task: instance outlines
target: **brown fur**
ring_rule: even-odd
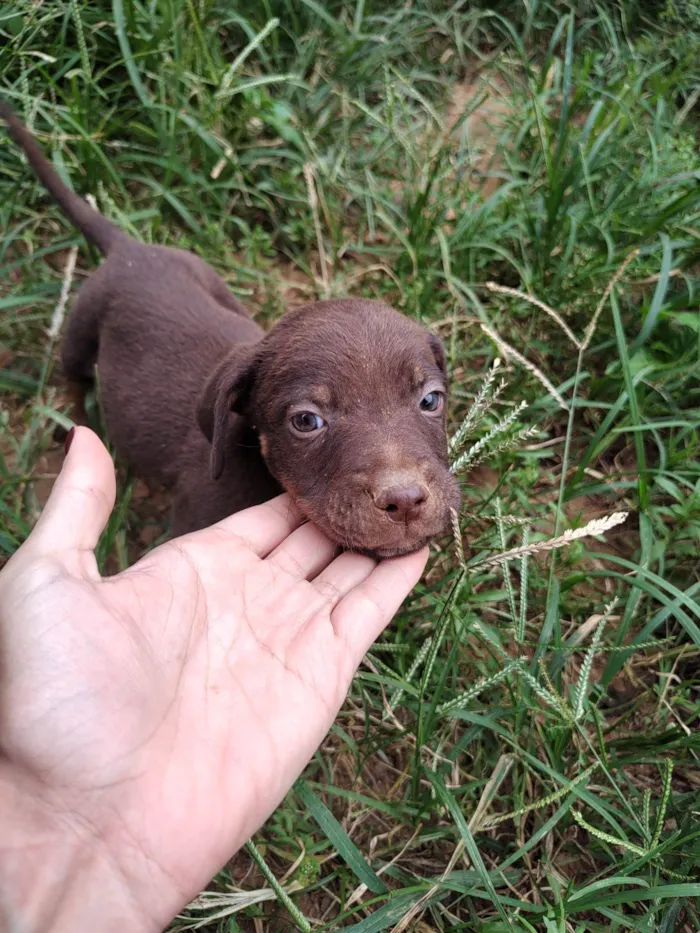
[[[427,392],[446,392],[445,360],[441,342],[422,327],[381,303],[347,299],[315,303],[288,314],[265,336],[212,268],[189,251],[141,244],[124,234],[65,186],[10,108],[0,101],[0,112],[37,174],[70,219],[107,257],[83,285],[69,317],[61,353],[66,378],[86,389],[97,367],[109,439],[138,475],[171,488],[174,494],[173,533],[179,534],[208,525],[239,509],[267,500],[283,488],[293,495],[305,514],[341,545],[381,557],[415,550],[444,528],[459,500],[458,488],[448,468],[443,408],[430,412],[420,406]],[[289,419],[303,410],[323,419],[323,429],[307,435],[294,430]]]

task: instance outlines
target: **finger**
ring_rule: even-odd
[[[283,494],[263,504],[249,508],[230,516],[213,526],[224,529],[242,539],[247,543],[251,550],[259,556],[264,557],[272,551],[298,527],[304,519],[300,512],[288,494]]]
[[[338,546],[314,525],[309,523],[296,529],[267,557],[266,561],[297,579],[310,579],[326,568],[337,552]]]
[[[365,581],[377,566],[377,560],[359,554],[346,552],[342,554],[331,563],[312,581],[312,585],[329,600],[331,608],[335,607],[345,595]]]
[[[413,554],[381,561],[365,580],[348,592],[332,612],[332,620],[337,635],[345,640],[353,654],[355,665],[359,664],[365,653],[394,616],[403,601],[419,580],[426,564],[429,551],[427,547]]]
[[[116,488],[114,466],[109,453],[96,434],[86,427],[76,427],[60,472],[47,503],[30,537],[31,545],[44,553],[66,552],[73,550],[93,550],[107,522],[115,502]]]

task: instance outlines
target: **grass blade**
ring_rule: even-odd
[[[645,344],[656,325],[668,290],[673,254],[671,242],[667,234],[661,233],[662,249],[662,261],[657,284],[647,316],[639,333],[629,350],[630,358],[634,357],[637,351]]]
[[[122,54],[125,66],[133,87],[143,107],[148,110],[152,107],[154,102],[142,82],[138,68],[135,61],[127,34],[124,7],[124,0],[112,0],[112,6],[117,37]]]
[[[335,817],[322,801],[317,797],[306,782],[300,781],[295,786],[295,792],[334,848],[359,879],[370,890],[377,894],[387,893],[387,887],[366,861],[355,844],[350,838]]]
[[[430,772],[426,773],[436,792],[438,798],[443,805],[447,807],[463,841],[465,850],[484,887],[488,893],[502,920],[508,930],[513,930],[513,926],[502,904],[489,873],[486,868],[473,835],[465,819],[454,798],[437,775]]]

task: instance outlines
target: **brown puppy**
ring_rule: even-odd
[[[212,474],[218,477],[227,466],[226,445],[232,411],[256,427],[267,467],[299,504],[303,512],[333,539],[349,548],[386,557],[416,549],[444,528],[451,508],[459,505],[457,486],[448,468],[445,432],[445,358],[441,342],[422,327],[379,302],[344,299],[312,304],[285,315],[269,334],[256,345],[234,348],[213,374],[200,401],[198,415],[203,432],[212,439]]]
[[[101,395],[110,441],[138,475],[174,489],[174,534],[206,526],[237,510],[273,497],[282,486],[294,496],[303,512],[340,545],[382,557],[415,550],[444,528],[460,496],[448,466],[444,417],[446,386],[444,353],[440,341],[421,327],[381,303],[348,299],[315,303],[287,315],[265,336],[210,266],[188,251],[143,245],[125,235],[64,185],[24,126],[2,101],[0,111],[33,168],[68,217],[107,259],[84,284],[70,315],[62,347],[64,375],[86,389],[98,365]]]

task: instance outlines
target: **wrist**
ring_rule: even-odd
[[[114,860],[95,828],[64,812],[49,801],[38,783],[0,762],[0,918],[0,930],[11,930],[20,933],[71,933],[81,929],[104,933],[128,930],[133,933],[161,930],[162,926],[155,922],[135,899],[124,871]]]

